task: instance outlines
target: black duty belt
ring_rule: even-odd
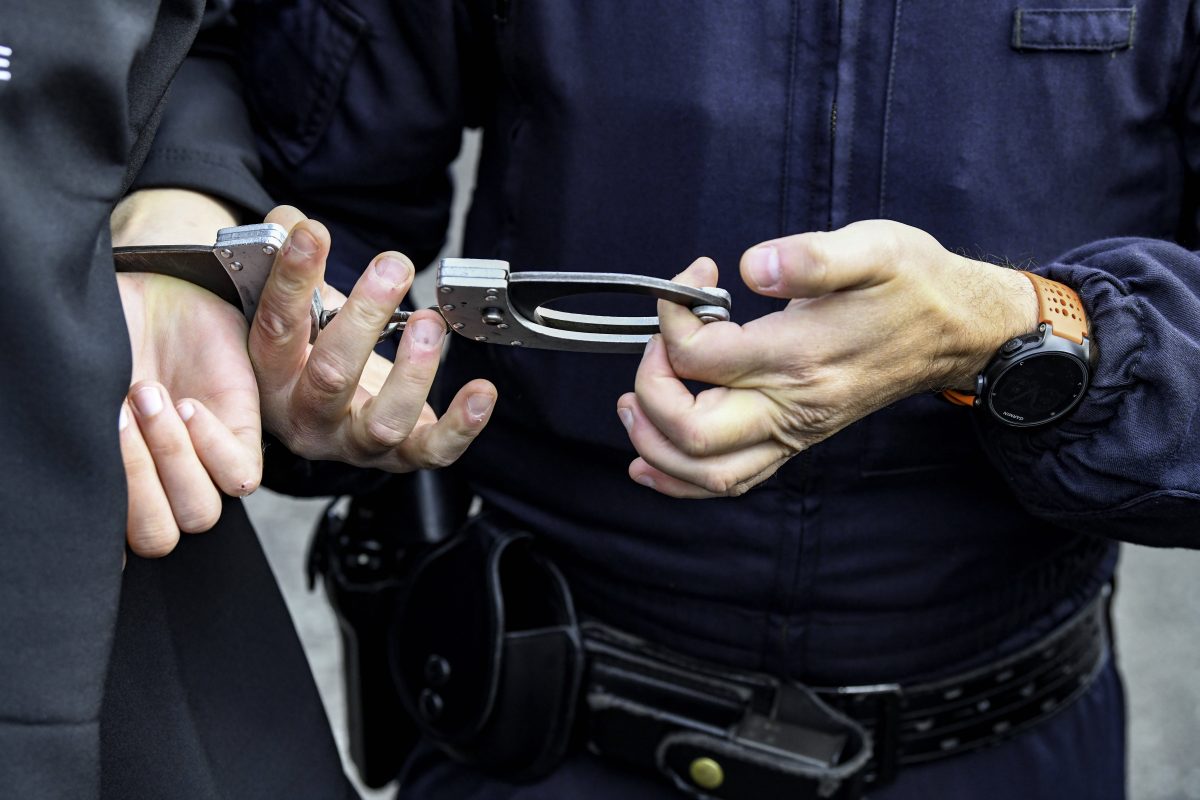
[[[990,746],[1046,720],[1086,691],[1104,664],[1107,652],[1108,587],[1101,595],[1051,633],[1017,653],[980,668],[932,682],[903,686],[892,684],[809,689],[767,675],[732,671],[673,654],[594,622],[582,625],[588,661],[584,692],[589,709],[588,744],[595,751],[661,771],[690,793],[719,798],[782,797],[854,797],[866,786],[882,786],[894,779],[897,769]],[[814,777],[851,763],[862,767],[847,778],[836,774],[822,786]],[[808,777],[809,793],[797,788],[796,777]],[[859,729],[865,741],[855,741]]]
[[[1108,651],[1108,589],[1051,632],[1019,652],[972,671],[924,683],[812,688],[766,674],[737,670],[679,655],[597,622],[577,620],[568,586],[557,568],[534,549],[532,538],[478,521],[473,533],[442,545],[416,568],[397,611],[391,658],[399,696],[423,733],[454,758],[514,780],[535,779],[553,769],[573,743],[599,754],[661,773],[687,795],[725,800],[774,797],[855,800],[866,788],[886,785],[900,768],[989,746],[1044,721],[1083,693],[1103,667]]]

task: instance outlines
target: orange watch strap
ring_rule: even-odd
[[[1033,286],[1038,300],[1038,313],[1039,323],[1050,323],[1053,334],[1081,344],[1088,333],[1087,320],[1082,301],[1074,290],[1062,284],[1022,270],[1022,275],[1029,279]],[[975,401],[975,394],[946,389],[941,392],[943,398],[956,405],[973,406]]]
[[[948,389],[941,392],[942,396],[951,403],[963,406],[973,406],[975,401],[975,395],[968,393]]]
[[[1087,320],[1082,301],[1074,290],[1060,283],[1049,280],[1029,272],[1021,271],[1033,284],[1038,299],[1039,309],[1039,323],[1049,323],[1052,327],[1053,333],[1081,345],[1088,334]]]

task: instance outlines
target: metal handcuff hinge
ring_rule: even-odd
[[[509,264],[500,260],[443,258],[436,275],[437,310],[449,330],[475,341],[512,346],[582,352],[639,353],[652,335],[659,332],[659,318],[568,313],[545,306],[549,302],[574,295],[612,293],[646,295],[688,306],[702,322],[727,321],[730,317],[730,293],[718,288],[695,288],[654,277],[617,273],[587,273],[556,271],[510,271]],[[135,246],[113,248],[117,272],[149,272],[177,277],[201,286],[240,308],[252,321],[275,257],[288,233],[279,225],[266,223],[221,229],[214,245]],[[325,308],[318,290],[311,301],[312,341],[341,310]],[[404,328],[413,312],[397,310],[380,334],[380,341]]]

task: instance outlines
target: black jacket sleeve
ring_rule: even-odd
[[[1071,528],[1142,544],[1200,548],[1200,273],[1200,256],[1174,243],[1142,239],[1119,239],[1097,242],[1071,252],[1038,272],[1077,289],[1088,311],[1099,356],[1091,385],[1081,405],[1059,425],[1033,433],[985,422],[982,438],[1025,506],[1037,516]]]
[[[6,4],[0,34],[5,74],[0,82],[0,265],[7,294],[0,325],[5,373],[0,392],[0,525],[5,544],[0,575],[0,797],[89,799],[99,793],[99,714],[117,610],[124,542],[126,496],[117,435],[118,411],[129,382],[130,352],[111,259],[108,218],[139,158],[139,139],[153,128],[162,94],[200,24],[202,0],[134,0],[117,4],[99,0]]]
[[[245,222],[257,222],[275,204],[261,185],[261,166],[236,67],[237,31],[231,16],[232,0],[209,3],[209,19],[171,85],[162,119],[142,167],[132,182],[131,189],[167,187],[189,189],[213,195],[244,209]]]

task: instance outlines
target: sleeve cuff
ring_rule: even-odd
[[[1093,343],[1100,354],[1083,402],[1060,424],[1036,431],[1013,430],[992,421],[981,421],[982,440],[1025,506],[1037,516],[1075,528],[1148,544],[1199,547],[1200,537],[1195,520],[1200,517],[1200,414],[1200,263],[1198,256],[1170,242],[1140,239],[1102,241],[1074,251],[1038,273],[1072,287],[1080,294],[1092,324]]]

